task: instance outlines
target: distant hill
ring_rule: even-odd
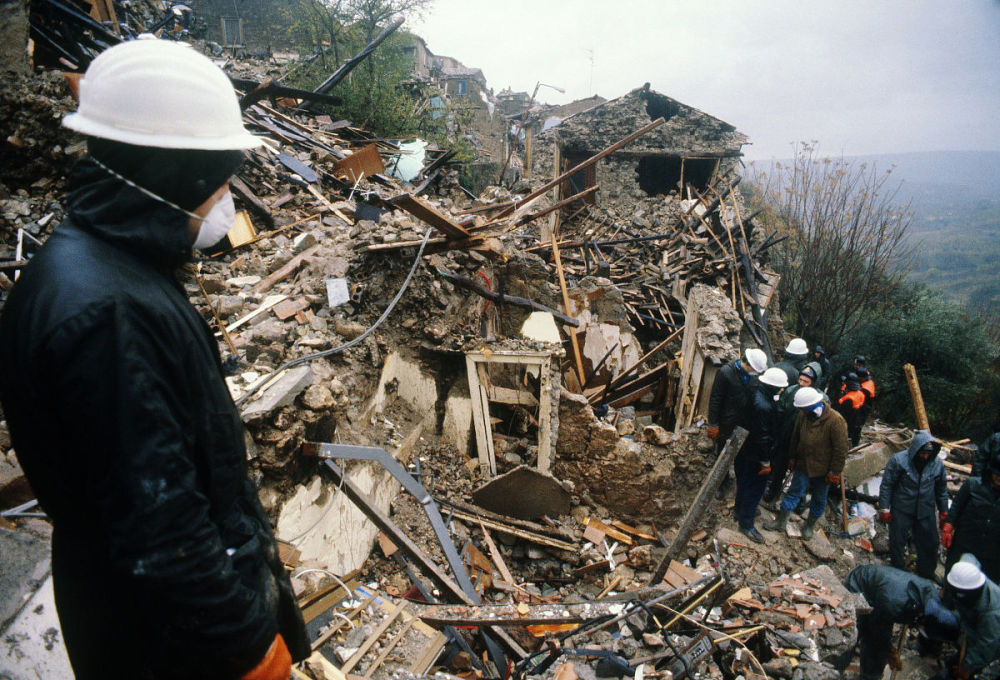
[[[944,292],[958,301],[974,304],[1000,304],[1000,151],[939,151],[845,157],[846,161],[873,163],[880,169],[892,169],[892,177],[887,185],[894,188],[899,184],[898,202],[909,206],[914,215],[909,238],[917,245],[916,262],[912,278]]]

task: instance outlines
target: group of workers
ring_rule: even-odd
[[[811,493],[809,515],[802,533],[804,540],[811,538],[816,522],[823,516],[830,484],[839,483],[848,448],[848,430],[846,420],[831,404],[830,398],[821,390],[828,380],[829,365],[820,346],[810,352],[804,339],[794,338],[785,347],[783,361],[769,368],[766,353],[756,348],[748,348],[742,356],[719,369],[710,395],[708,435],[715,439],[719,453],[737,426],[747,429],[749,435],[734,459],[736,483],[735,511],[740,531],[759,544],[765,540],[754,524],[761,500],[772,504],[782,492],[788,469],[792,471],[792,479],[778,510],[778,517],[764,528],[783,531],[790,515],[807,493]]]

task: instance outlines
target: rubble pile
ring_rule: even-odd
[[[713,117],[697,116],[654,93],[640,92],[564,121],[554,132],[567,157],[581,157],[519,186],[522,193],[492,186],[472,200],[458,183],[446,151],[430,154],[411,183],[390,174],[401,146],[301,106],[310,97],[267,91],[267,68],[248,62],[228,64],[235,79],[257,83],[242,89],[246,127],[265,138],[265,146],[250,152],[233,185],[238,223],[211,257],[203,257],[180,275],[190,298],[215,331],[226,356],[227,382],[247,428],[251,469],[273,519],[317,652],[302,671],[317,678],[418,676],[441,668],[466,678],[505,676],[508,672],[570,678],[636,674],[828,678],[837,673],[827,662],[855,640],[853,603],[839,591],[838,576],[859,558],[853,538],[820,532],[800,550],[797,537],[768,536],[769,544],[750,547],[730,527],[727,504],[707,492],[700,504],[692,502],[713,468],[715,453],[698,420],[716,368],[753,341],[767,347],[775,278],[760,262],[774,240],[754,229],[753,218],[743,213],[733,155],[719,155],[714,144],[739,145],[743,137]],[[4,243],[41,241],[63,215],[57,205],[70,160],[83,151],[82,140],[57,126],[73,103],[51,75],[0,105],[4,119],[33,110],[5,143]],[[711,172],[675,191],[649,191],[647,159],[715,155]],[[597,168],[601,205],[587,205],[579,188],[560,189],[584,161]],[[38,245],[6,246],[3,261],[30,258]],[[696,528],[689,536],[676,529],[682,520]],[[640,147],[623,143],[639,131]]]

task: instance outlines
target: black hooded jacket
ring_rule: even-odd
[[[78,678],[237,678],[261,660],[279,630],[297,661],[310,653],[303,622],[278,557],[273,533],[248,475],[242,425],[223,378],[216,341],[171,272],[191,255],[186,215],[138,192],[84,158],[71,174],[67,217],[25,269],[0,315],[0,397],[18,458],[40,503],[53,520],[53,577],[64,639]]]

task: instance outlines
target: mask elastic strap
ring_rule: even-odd
[[[205,218],[185,209],[174,203],[141,186],[112,169],[107,166],[92,156],[90,156],[90,160],[108,173],[117,178],[129,186],[139,191],[145,195],[153,199],[179,211],[190,217],[199,221],[204,221]]]

